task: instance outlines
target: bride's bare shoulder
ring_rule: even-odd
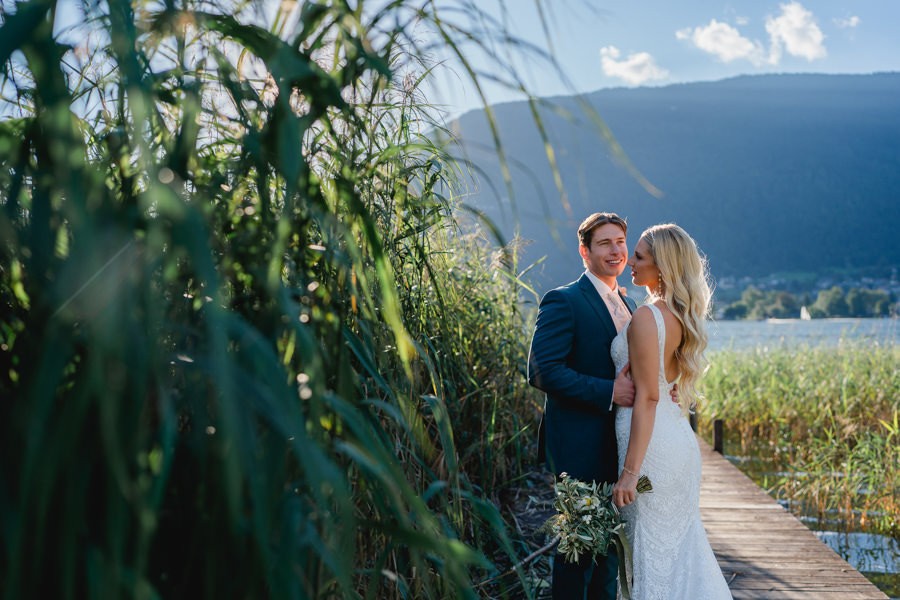
[[[632,316],[632,322],[636,319],[654,321],[654,317],[651,310],[650,305],[645,304],[638,307],[634,312]]]
[[[656,325],[655,318],[650,307],[646,305],[642,305],[634,312],[629,327],[629,336],[638,335],[652,335],[655,340],[656,332]]]

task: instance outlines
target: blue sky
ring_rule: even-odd
[[[518,54],[499,60],[482,55],[469,46],[467,54],[478,70],[506,77],[505,69],[512,64],[535,96],[555,96],[619,86],[656,86],[695,81],[711,81],[744,74],[805,72],[824,73],[867,73],[900,70],[900,0],[453,0],[437,0],[439,6],[460,10],[444,10],[441,16],[471,29],[479,24],[465,23],[466,5],[474,5],[503,21],[514,35],[550,51],[537,7],[543,8],[553,50],[562,72],[543,61]],[[448,61],[426,93],[429,101],[444,106],[450,117],[483,104],[462,71],[437,44],[432,59]],[[521,93],[482,77],[489,102],[496,103],[523,99]],[[56,21],[57,32],[78,21],[78,13],[70,9],[78,0],[61,0],[62,9]],[[271,9],[285,4],[275,0],[261,0],[261,7]],[[0,0],[7,9],[13,0]],[[375,6],[388,0],[374,0]]]
[[[624,86],[657,86],[683,82],[716,80],[744,74],[807,72],[822,73],[865,73],[900,70],[900,0],[802,0],[798,1],[738,0],[727,2],[712,0],[600,0],[542,0],[554,53],[563,70],[564,78],[540,61],[518,57],[506,62],[514,64],[531,90],[540,97]],[[501,0],[480,0],[477,4],[506,21],[511,32],[543,48],[548,49],[535,0],[505,0],[506,13],[500,11]],[[430,97],[453,114],[481,106],[480,98],[461,76],[440,77]],[[521,99],[521,94],[485,80],[485,88],[492,103]],[[487,71],[496,71],[498,62],[472,54],[475,66]]]

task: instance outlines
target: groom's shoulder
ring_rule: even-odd
[[[541,310],[551,310],[553,307],[558,309],[564,306],[568,306],[571,311],[572,307],[581,303],[583,294],[580,290],[579,280],[551,289],[542,296],[539,306]]]
[[[574,280],[555,289],[563,291],[566,293],[573,293],[578,290],[585,282],[589,283],[587,279],[586,275],[581,275],[578,279]],[[592,288],[594,285],[590,284]]]
[[[554,288],[546,292],[545,297],[549,296],[558,295],[569,296],[575,293],[579,288],[580,280],[576,280],[571,282]]]

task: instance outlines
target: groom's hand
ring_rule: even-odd
[[[627,363],[616,377],[614,383],[612,400],[614,404],[624,407],[629,407],[633,406],[635,397],[635,388],[630,376],[630,363]]]

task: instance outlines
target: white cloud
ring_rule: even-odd
[[[707,26],[690,27],[676,31],[676,38],[689,41],[698,48],[726,63],[737,60],[746,60],[758,66],[768,63],[772,65],[779,64],[785,51],[788,55],[805,58],[809,61],[825,58],[827,53],[824,43],[824,35],[816,23],[814,15],[798,2],[793,1],[780,5],[781,13],[776,17],[768,16],[765,25],[769,38],[768,53],[761,41],[748,39],[734,26],[712,19]],[[856,27],[859,23],[859,17],[850,17],[836,22],[841,27]],[[740,26],[750,22],[746,17],[738,17],[735,22]]]
[[[669,72],[656,64],[655,60],[649,53],[643,52],[630,54],[627,58],[620,60],[621,53],[619,49],[613,46],[607,46],[600,49],[602,70],[608,76],[618,78],[631,85],[639,85],[648,81],[664,79],[669,76]]]
[[[725,63],[740,59],[745,59],[755,64],[761,64],[764,60],[764,51],[761,44],[757,41],[753,41],[741,35],[739,31],[728,24],[712,19],[708,25],[683,29],[676,32],[676,38],[683,40],[689,40],[698,48],[717,57]]]
[[[739,16],[735,18],[735,22],[737,25],[744,26],[749,24],[750,20],[748,17],[740,16]]]
[[[766,30],[769,34],[771,43],[769,60],[773,64],[780,62],[783,47],[790,55],[805,58],[809,61],[824,58],[827,54],[824,44],[824,35],[816,23],[813,14],[796,1],[780,5],[782,12],[778,17],[767,17],[766,22]]]
[[[858,26],[861,22],[859,16],[852,16],[842,19],[838,18],[832,19],[835,25],[840,28],[854,28]]]

